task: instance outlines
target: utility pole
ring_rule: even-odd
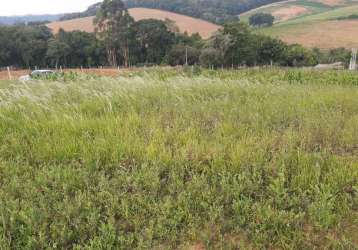
[[[357,54],[358,50],[354,48],[353,50],[352,48],[352,56],[350,62],[349,70],[353,70],[352,71],[357,69]]]

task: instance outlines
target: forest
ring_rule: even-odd
[[[272,65],[301,67],[302,66],[313,66],[319,63],[330,63],[338,61],[349,63],[350,52],[343,48],[328,50],[308,49],[296,44],[289,45],[277,39],[254,33],[252,28],[246,24],[238,21],[227,22],[220,31],[214,34],[210,39],[204,40],[197,34],[190,35],[179,33],[172,22],[151,19],[136,21],[130,16],[125,4],[121,1],[106,1],[97,11],[96,25],[97,33],[89,33],[77,31],[67,32],[61,30],[56,36],[43,24],[0,26],[0,67],[29,68],[36,68],[79,67],[118,66],[185,65],[199,65],[212,68],[225,67]]]

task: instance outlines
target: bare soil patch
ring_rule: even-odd
[[[11,77],[13,80],[17,79],[21,76],[29,74],[30,71],[28,70],[12,70],[10,71]],[[6,70],[0,70],[0,80],[9,80],[9,78],[8,71]]]
[[[122,74],[133,72],[141,70],[142,69],[136,68],[119,68],[121,69],[115,68],[102,68],[104,69],[99,68],[83,69],[75,68],[71,68],[69,69],[65,69],[62,71],[67,72],[75,72],[80,73],[97,75],[99,76],[114,77],[118,76]],[[28,74],[32,71],[28,70],[11,70],[11,78],[12,80],[16,80],[20,77]],[[4,71],[0,71],[0,80],[9,80],[9,76],[7,70],[2,70]]]
[[[338,6],[343,4],[346,2],[343,0],[317,0],[317,2],[319,2],[325,5],[330,6]]]
[[[281,39],[288,43],[292,44],[297,43],[301,44],[307,47],[330,48],[342,47],[351,48],[358,48],[358,20],[346,20],[344,21],[328,21],[311,24],[302,26],[289,30],[278,35]]]
[[[136,21],[146,19],[153,19],[162,20],[169,19],[174,21],[179,28],[180,32],[186,32],[189,34],[199,33],[203,38],[207,38],[211,36],[216,31],[221,28],[221,26],[199,19],[166,11],[159,10],[155,9],[139,8],[133,8],[128,10],[130,14]],[[55,33],[59,32],[60,27],[66,31],[71,31],[78,30],[88,32],[94,32],[93,17],[85,17],[76,19],[63,21],[53,22],[47,25]]]
[[[280,20],[281,21],[286,21],[290,19],[294,18],[302,14],[307,13],[310,11],[306,8],[302,6],[291,6],[287,7],[281,8],[273,12],[272,15],[276,17],[275,18]]]

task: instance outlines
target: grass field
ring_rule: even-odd
[[[169,19],[175,22],[179,29],[182,33],[186,32],[189,34],[198,33],[204,38],[208,38],[215,32],[220,28],[220,26],[200,19],[187,16],[166,11],[154,9],[144,8],[129,8],[129,14],[137,21],[145,19],[153,19],[162,20]],[[93,22],[94,17],[85,17],[76,19],[63,21],[53,22],[47,25],[56,34],[60,28],[64,29],[66,31],[70,31],[79,30],[89,32],[94,32],[95,28]]]
[[[229,71],[182,71],[157,69],[126,74],[116,78],[81,76],[72,81],[44,81],[21,83],[14,81],[0,81],[0,249],[229,249],[357,249],[358,242],[358,74],[342,71],[313,71],[276,69]]]
[[[241,15],[241,20],[247,21],[252,14],[260,12],[270,13],[274,15],[276,19],[274,26],[272,27],[261,29],[258,31],[268,35],[279,38],[291,44],[298,43],[308,47],[316,47],[325,49],[341,47],[350,48],[354,48],[358,47],[358,20],[337,20],[351,15],[358,14],[358,1],[351,1],[347,0],[337,1],[328,1],[324,0],[320,1],[294,0],[272,4],[255,9]]]

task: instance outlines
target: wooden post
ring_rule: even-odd
[[[10,67],[7,67],[8,74],[9,80],[12,80],[11,71],[10,72]]]

